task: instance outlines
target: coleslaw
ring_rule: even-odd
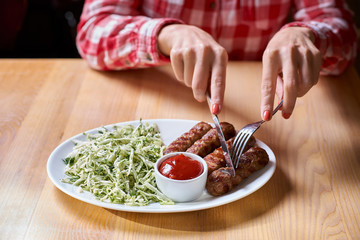
[[[115,125],[111,131],[104,127],[96,134],[85,134],[87,137],[87,141],[76,141],[72,152],[63,160],[66,165],[65,170],[66,178],[62,179],[63,182],[72,184],[79,187],[79,191],[88,191],[94,195],[98,200],[105,202],[116,203],[134,206],[144,206],[157,201],[161,204],[175,204],[172,200],[167,197],[157,188],[155,180],[154,167],[156,160],[162,156],[165,146],[162,140],[156,124],[143,123],[140,119],[139,126],[127,125],[119,127]]]

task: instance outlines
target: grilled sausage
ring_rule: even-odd
[[[251,172],[253,172],[261,169],[268,163],[269,159],[267,152],[263,149],[259,147],[253,147],[248,150],[248,151],[241,155],[238,169],[247,169]]]
[[[200,139],[195,142],[187,151],[188,152],[196,154],[202,157],[204,157],[214,150],[220,146],[220,142],[217,131],[214,127],[213,129],[212,129],[208,132]],[[234,136],[236,132],[234,127],[232,124],[225,122],[221,122],[220,125],[224,135],[226,141],[227,140]]]
[[[226,165],[224,154],[222,148],[223,147],[220,147],[216,149],[211,153],[205,156],[204,159],[207,164],[208,168],[208,175],[210,175],[213,171],[222,167],[225,167]],[[234,139],[234,137],[233,137],[226,142],[229,150],[230,152],[231,150]]]
[[[228,167],[222,167],[212,172],[208,177],[206,185],[206,190],[207,188],[208,193],[214,196],[219,196],[228,192],[232,190],[233,188],[232,178]]]
[[[265,150],[259,147],[251,147],[248,151],[241,155],[239,165],[235,172],[235,177],[232,177],[227,167],[222,167],[214,171],[209,175],[207,180],[206,187],[208,193],[214,196],[219,196],[224,194],[230,191],[235,187],[240,184],[243,179],[246,178],[252,173],[264,167],[269,161],[269,157]]]
[[[183,152],[187,150],[193,143],[205,135],[212,128],[210,124],[203,122],[199,122],[187,132],[182,135],[179,137],[174,141],[164,150],[164,154],[167,154],[173,152]]]
[[[211,153],[205,156],[204,159],[206,161],[208,168],[208,175],[209,175],[215,170],[226,166],[225,158],[221,147],[219,147]],[[251,136],[245,147],[244,152],[245,152],[249,149],[255,145],[256,141],[255,137]],[[230,152],[231,152],[233,143],[235,138],[235,136],[227,141],[227,146]]]

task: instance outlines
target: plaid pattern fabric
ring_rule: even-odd
[[[165,24],[182,23],[193,25],[201,28],[213,36],[215,40],[227,50],[230,60],[260,60],[268,42],[276,32],[285,27],[300,26],[311,28],[316,37],[316,44],[323,56],[323,64],[322,73],[331,74],[339,74],[354,60],[357,51],[356,32],[352,20],[352,13],[347,9],[343,0],[195,0],[86,0],[80,22],[78,26],[77,46],[81,55],[93,68],[105,70],[155,66],[170,62],[168,58],[161,55],[157,49],[156,38],[159,31]],[[290,10],[294,13],[293,22],[287,23]]]

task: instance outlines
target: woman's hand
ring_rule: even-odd
[[[314,44],[315,37],[310,29],[303,27],[289,27],[278,32],[270,41],[263,55],[263,66],[261,92],[261,112],[264,120],[270,120],[273,107],[274,97],[275,93],[284,100],[282,110],[282,114],[285,119],[289,118],[293,111],[297,97],[301,97],[305,94],[317,83],[321,66],[321,54]]]
[[[211,97],[212,101],[212,112],[217,115],[221,110],[223,102],[225,87],[226,69],[228,58],[226,50],[215,41],[209,34],[197,27],[183,24],[172,24],[163,27],[158,36],[158,46],[160,51],[165,55],[170,56],[172,67],[177,79],[182,82],[187,86],[192,88],[194,97],[198,101],[202,102],[206,100],[206,92],[210,86]]]

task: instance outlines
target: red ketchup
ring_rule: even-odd
[[[167,159],[163,162],[162,163],[159,168],[159,172],[163,175],[171,179],[180,180],[186,180],[195,178],[201,175],[204,170],[202,165],[200,162],[190,158],[182,154],[181,154],[174,156]]]

